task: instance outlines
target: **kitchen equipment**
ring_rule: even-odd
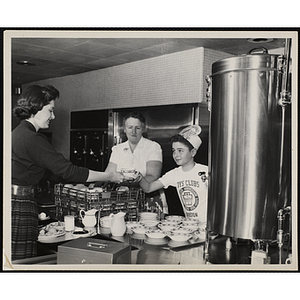
[[[93,227],[95,226],[97,222],[96,215],[97,210],[96,209],[92,209],[85,212],[84,210],[80,210],[80,215],[82,219],[82,222],[85,227]]]
[[[57,264],[131,264],[131,247],[129,244],[106,240],[97,239],[93,238],[79,238],[63,244],[58,246],[57,260]]]
[[[125,218],[126,213],[122,212],[118,212],[117,214],[110,214],[109,219],[109,221],[111,233],[114,236],[122,236],[125,234],[126,230]]]
[[[277,212],[285,204],[289,204],[291,196],[291,184],[290,180],[291,168],[291,151],[290,146],[291,130],[290,107],[286,107],[287,113],[283,121],[282,109],[279,103],[280,97],[280,84],[284,67],[282,60],[278,55],[271,55],[264,51],[260,53],[253,53],[252,50],[250,54],[221,60],[212,64],[211,89],[212,97],[210,105],[211,111],[209,142],[209,182],[207,227],[210,231],[227,236],[249,239],[261,239],[272,240],[276,239],[277,219]],[[283,129],[287,138],[281,153],[281,133]],[[283,157],[282,163],[279,158]]]

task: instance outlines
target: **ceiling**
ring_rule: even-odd
[[[277,48],[284,47],[285,39],[275,39],[268,42],[262,39],[257,39],[255,44],[251,43],[245,38],[136,38],[12,38],[12,88],[20,87],[23,84],[44,79],[77,74],[90,71],[119,65],[172,53],[191,49],[199,47],[203,47],[223,51],[235,55],[246,54],[250,49],[258,47],[265,47],[270,50]],[[17,64],[21,61],[25,62],[25,64]]]

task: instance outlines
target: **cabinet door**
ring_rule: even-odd
[[[85,166],[86,164],[86,137],[85,133],[82,131],[72,131],[71,134],[70,153],[70,159],[72,163],[78,166]]]
[[[86,158],[86,167],[92,169],[92,170],[103,171],[105,170],[107,162],[107,154],[108,150],[107,141],[107,131],[97,130],[93,131],[91,131],[86,133],[86,151],[87,149]]]

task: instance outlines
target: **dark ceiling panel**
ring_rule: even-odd
[[[167,54],[182,51],[199,47],[204,47],[226,52],[233,55],[238,55],[247,53],[250,49],[263,46],[269,49],[279,48],[284,46],[285,39],[275,39],[269,43],[265,44],[257,44],[249,43],[246,38],[241,39],[223,38],[115,38],[12,38],[12,84],[14,88],[23,84],[48,78],[70,75],[105,68]],[[21,66],[16,63],[22,60],[26,60],[33,63],[35,66]]]

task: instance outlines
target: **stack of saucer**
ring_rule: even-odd
[[[158,216],[158,214],[157,213],[147,212],[141,212],[139,216],[140,218],[139,223],[144,225],[144,226],[153,228],[154,227],[159,223]]]
[[[103,216],[105,217],[101,217],[100,220],[100,226],[104,228],[110,228],[109,221],[109,216]]]

